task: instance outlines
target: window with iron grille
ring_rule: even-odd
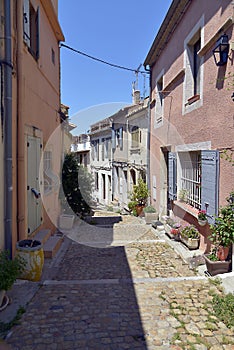
[[[180,159],[181,169],[181,180],[180,178],[181,184],[180,189],[186,190],[187,198],[187,202],[192,206],[198,209],[201,209],[201,153],[196,151],[191,152],[183,152],[179,154]]]

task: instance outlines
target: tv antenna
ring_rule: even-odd
[[[134,90],[138,90],[138,77],[139,71],[142,65],[141,63],[135,71],[136,79],[136,80],[133,85],[134,89]]]

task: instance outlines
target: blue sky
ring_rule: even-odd
[[[120,0],[116,1],[104,0],[97,1],[59,0],[59,19],[65,38],[65,44],[75,49],[108,62],[133,69],[137,69],[143,63],[171,3],[171,0],[149,0],[145,3],[131,0]],[[62,47],[61,52],[61,102],[70,107],[69,113],[71,120],[78,126],[75,133],[87,132],[90,124],[102,119],[118,110],[123,106],[132,102],[132,83],[137,80],[134,72],[117,69],[93,60]],[[138,84],[142,97],[148,95],[149,78],[138,73]],[[142,65],[141,70],[144,70]]]

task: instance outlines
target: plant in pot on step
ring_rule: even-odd
[[[141,177],[138,182],[138,184],[133,186],[133,190],[131,194],[130,195],[130,201],[128,205],[128,207],[132,212],[133,210],[133,214],[136,213],[136,216],[140,216],[145,206],[146,206],[147,200],[149,196],[149,191],[147,187],[147,185],[143,180]]]
[[[198,249],[199,247],[200,234],[196,227],[193,225],[186,225],[188,226],[184,226],[180,231],[180,238],[183,243],[190,249]]]
[[[232,260],[228,260],[228,257],[231,245],[234,243],[234,202],[233,200],[234,196],[234,192],[231,192],[229,197],[226,199],[228,203],[226,206],[220,208],[219,214],[215,219],[215,223],[210,226],[211,233],[209,237],[208,237],[213,244],[211,253],[204,256],[208,270],[208,272],[212,275],[220,273],[228,272],[231,261]],[[209,270],[210,266],[207,265],[212,261],[214,266],[211,272]],[[217,271],[215,270],[215,266],[217,266]],[[216,262],[216,264],[213,263]]]
[[[158,214],[156,210],[153,206],[150,205],[143,208],[143,210],[145,217],[146,224],[150,224],[154,221],[157,221],[159,218]]]
[[[9,299],[6,294],[6,291],[10,289],[16,280],[21,274],[24,270],[26,263],[22,257],[17,255],[14,259],[10,259],[9,252],[10,251],[6,250],[0,252],[0,311],[4,309],[7,305],[9,301]]]
[[[200,210],[198,213],[198,222],[200,226],[205,226],[207,222],[206,210]]]
[[[172,238],[176,240],[180,240],[180,230],[181,224],[172,218],[170,217],[166,219],[165,230],[169,237]]]

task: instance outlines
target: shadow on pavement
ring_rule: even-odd
[[[7,341],[15,349],[124,349],[147,349],[144,332],[131,274],[124,247],[97,248],[81,244],[71,240],[67,249],[57,268],[57,272],[51,280],[47,280],[36,294],[27,307],[27,311],[23,316],[20,325],[13,328],[13,332]],[[108,247],[113,235],[113,228],[108,227]]]

